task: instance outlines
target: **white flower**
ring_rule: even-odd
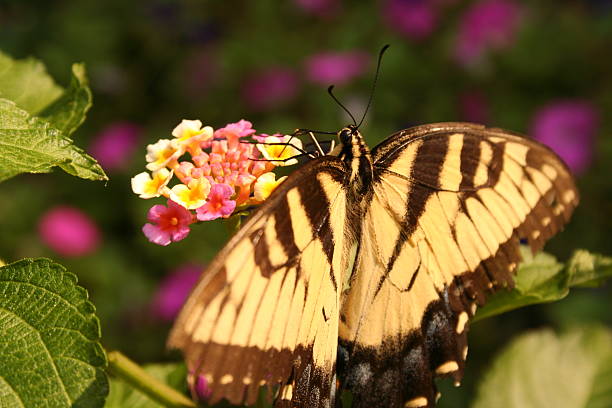
[[[162,169],[153,172],[153,177],[147,172],[143,172],[138,174],[131,179],[131,184],[133,192],[139,195],[140,198],[146,199],[160,196],[166,187],[173,175],[173,172],[165,168],[160,168]]]
[[[151,171],[155,171],[165,167],[173,158],[175,159],[179,157],[183,152],[176,140],[160,139],[154,144],[149,144],[147,147],[146,161],[149,163],[145,167]]]

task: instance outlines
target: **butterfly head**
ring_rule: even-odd
[[[337,136],[340,143],[336,151],[338,156],[342,159],[349,161],[363,157],[366,159],[369,158],[369,149],[365,143],[363,137],[359,131],[357,125],[350,124],[338,131]]]
[[[353,145],[359,145],[362,141],[362,137],[356,125],[351,124],[341,129],[337,134],[339,140],[341,144],[346,147],[349,147]]]

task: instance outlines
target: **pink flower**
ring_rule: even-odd
[[[183,240],[190,232],[190,224],[198,220],[204,221],[217,219],[221,217],[228,218],[236,208],[246,204],[254,204],[262,200],[254,198],[254,184],[259,177],[275,168],[277,164],[288,165],[290,160],[280,162],[276,150],[289,154],[293,152],[292,148],[275,146],[265,149],[265,157],[270,156],[273,160],[260,160],[261,154],[255,141],[268,140],[262,135],[257,137],[250,121],[243,120],[229,124],[215,131],[209,126],[202,127],[201,120],[183,120],[172,132],[174,139],[161,139],[147,146],[146,167],[152,174],[145,172],[139,174],[132,178],[132,190],[142,198],[149,198],[163,196],[170,200],[167,207],[160,205],[152,207],[147,215],[150,222],[143,227],[144,234],[150,241],[160,245],[167,245],[171,242]],[[170,187],[169,182],[174,175],[180,182]],[[263,189],[260,185],[258,196],[263,197]],[[289,136],[273,139],[280,142]],[[293,141],[292,145],[297,145],[300,141]],[[271,189],[266,183],[266,188]]]
[[[260,153],[253,143],[240,143],[240,137],[252,136],[255,140],[259,140],[250,122],[242,120],[231,124],[214,132],[214,139],[201,142],[202,150],[196,155],[191,157],[191,162],[184,161],[177,165],[174,173],[183,184],[187,185],[197,178],[204,178],[210,182],[211,186],[215,184],[225,184],[238,191],[234,199],[235,205],[239,206],[249,200],[252,190],[252,184],[260,175],[273,169],[276,165],[268,161],[252,160],[260,157]],[[165,160],[165,154],[158,154],[161,160]],[[169,197],[178,202],[176,197]],[[173,192],[176,186],[168,191]],[[203,204],[198,204],[194,209]],[[206,199],[208,195],[202,198]]]
[[[149,210],[147,218],[152,224],[147,223],[143,227],[143,232],[149,241],[159,245],[167,246],[171,242],[176,242],[182,240],[189,234],[190,230],[189,226],[193,221],[193,216],[187,209],[171,200],[167,201],[168,206],[160,205],[155,205]]]
[[[487,99],[484,94],[478,91],[468,91],[459,95],[459,109],[461,117],[464,120],[477,123],[488,123],[490,118],[490,111]]]
[[[349,52],[335,53],[331,52],[316,54],[308,58],[305,63],[307,78],[312,82],[325,85],[340,85],[348,82],[361,75],[367,70],[369,63],[369,54],[359,51]]]
[[[340,9],[340,5],[338,0],[294,0],[294,3],[305,12],[311,14],[316,15],[322,17],[329,17],[336,13]]]
[[[498,50],[510,46],[513,42],[520,22],[521,8],[518,4],[510,0],[485,0],[472,5],[465,13],[460,24],[455,51],[455,57],[462,65],[471,65],[478,62],[488,50]]]
[[[202,266],[191,264],[187,264],[179,267],[164,278],[161,282],[153,299],[151,306],[152,313],[157,317],[165,321],[171,321],[175,319],[191,290],[195,285],[198,280],[202,270]]]
[[[74,257],[86,255],[95,251],[98,246],[100,239],[100,234],[95,222],[80,210],[76,208],[65,206],[58,206],[48,211],[41,219],[38,226],[39,234],[43,242],[56,252],[61,255],[68,257]]]
[[[246,137],[251,135],[255,133],[255,129],[252,128],[252,123],[243,119],[238,122],[228,124],[223,128],[217,129],[214,133],[214,139],[226,139],[228,144],[232,149],[237,148],[237,145],[239,145],[239,138]]]
[[[386,21],[391,27],[401,34],[411,39],[420,40],[429,36],[433,31],[437,23],[437,12],[433,5],[431,0],[387,0],[384,7],[383,14]]]
[[[242,119],[238,122],[232,123],[227,124],[225,127],[218,129],[214,132],[214,138],[219,139],[231,137],[242,138],[251,135],[256,132],[252,127],[252,123],[246,120]]]
[[[211,187],[207,202],[196,210],[198,220],[203,221],[207,221],[216,219],[222,217],[226,218],[229,217],[236,207],[236,201],[229,199],[235,192],[233,188],[226,184],[216,184]]]
[[[255,74],[246,81],[243,90],[243,96],[248,105],[253,109],[258,110],[265,110],[273,108],[288,102],[296,96],[298,88],[298,81],[297,76],[291,69],[280,67],[272,67]]]
[[[592,161],[595,136],[598,130],[599,116],[591,102],[580,100],[555,101],[539,109],[534,116],[531,128],[532,135],[536,139],[552,148],[577,175],[587,170]]]
[[[118,122],[108,126],[97,135],[90,146],[91,155],[107,170],[117,170],[125,167],[132,156],[138,145],[142,129],[133,123],[125,122]]]

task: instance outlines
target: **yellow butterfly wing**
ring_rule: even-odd
[[[450,375],[460,381],[467,352],[466,328],[468,320],[495,290],[513,284],[512,275],[520,259],[519,248],[521,240],[537,250],[566,223],[578,201],[578,194],[570,173],[557,156],[544,146],[509,132],[465,123],[443,123],[412,128],[391,136],[373,150],[374,173],[373,194],[365,213],[360,236],[359,253],[349,281],[349,288],[343,295],[340,320],[339,383],[353,392],[353,407],[433,407],[437,398],[433,377]]]
[[[336,357],[340,292],[338,285],[342,281],[343,265],[344,225],[346,217],[346,198],[343,187],[344,166],[336,157],[325,157],[309,163],[287,179],[250,218],[206,269],[182,310],[169,336],[168,345],[184,352],[191,377],[204,376],[212,393],[209,404],[224,398],[235,404],[255,404],[260,385],[280,385],[277,405],[322,407],[332,405],[335,390],[333,377]]]

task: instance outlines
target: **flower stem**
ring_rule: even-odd
[[[196,407],[195,403],[187,397],[164,383],[148,374],[145,370],[118,351],[112,351],[107,353],[108,360],[109,364],[108,368],[111,373],[159,403],[169,407],[183,408],[188,407]]]

